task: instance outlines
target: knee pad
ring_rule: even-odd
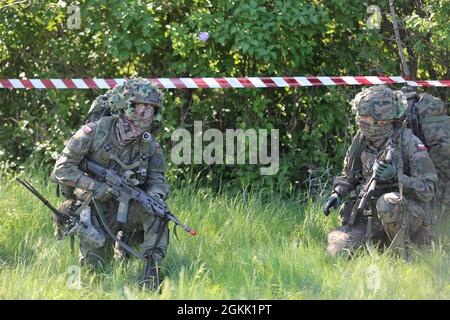
[[[402,218],[402,214],[400,204],[400,196],[397,192],[388,193],[384,194],[378,199],[376,203],[376,207],[378,214],[380,218],[384,224],[399,223]]]
[[[379,218],[382,220],[384,227],[386,233],[391,241],[396,235],[400,228],[403,214],[400,203],[400,194],[393,192],[391,193],[387,193],[383,195],[377,200],[376,207]]]

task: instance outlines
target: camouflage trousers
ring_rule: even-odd
[[[146,212],[140,204],[134,201],[130,201],[127,223],[118,223],[116,219],[117,211],[117,202],[101,203],[101,205],[104,217],[110,229],[115,235],[122,234],[122,240],[132,246],[137,245],[140,247],[140,251],[146,256],[152,255],[153,259],[159,265],[166,255],[169,242],[169,230],[167,224],[159,218],[151,214]],[[80,237],[79,255],[79,263],[82,265],[89,265],[95,267],[103,264],[112,257],[116,260],[121,260],[128,257],[129,254],[108,236],[104,246],[100,247],[95,247],[88,241]],[[93,215],[93,223],[101,230],[101,223],[97,213],[93,204],[90,204]],[[53,221],[56,238],[61,236],[61,226],[59,221],[54,216]],[[74,200],[66,200],[59,206],[60,210],[66,212],[74,202]]]
[[[358,216],[352,227],[347,224],[354,205],[354,201],[347,201],[342,204],[339,212],[341,217],[342,226],[332,231],[328,235],[328,239],[327,254],[331,256],[343,253],[351,253],[366,242],[368,234],[368,216]],[[401,227],[403,216],[403,210],[401,206],[398,202],[400,195],[394,191],[383,195],[377,199],[375,207],[378,215],[372,217],[370,232],[372,241],[380,246],[389,245],[392,240]],[[431,244],[432,238],[430,227],[429,209],[427,205],[408,197],[404,198],[404,211],[409,217],[408,233],[410,240],[417,245],[427,245]]]
[[[125,236],[122,240],[130,244],[138,244],[144,255],[152,255],[155,261],[160,264],[166,254],[169,241],[169,232],[167,224],[159,218],[146,212],[139,203],[131,200],[129,208],[127,224],[118,223],[116,219],[117,212],[115,205],[111,206],[103,212],[106,222],[113,233],[117,234],[121,231]],[[94,248],[87,242],[80,238],[80,243],[79,258],[80,264],[95,264],[104,263],[112,252],[115,260],[121,260],[125,258],[129,255],[119,246],[113,243],[113,240],[109,238],[105,246],[98,248]]]

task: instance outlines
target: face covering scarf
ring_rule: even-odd
[[[128,109],[123,116],[119,117],[118,121],[117,121],[115,130],[116,136],[120,144],[123,146],[127,145],[133,141],[139,136],[146,131],[150,130],[151,126],[154,116],[154,108],[150,108],[143,106],[138,106],[136,107],[132,107]]]
[[[392,134],[393,128],[392,123],[382,124],[374,124],[360,119],[359,122],[359,126],[363,134],[366,138],[372,142],[383,142]]]

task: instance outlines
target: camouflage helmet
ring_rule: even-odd
[[[109,98],[111,105],[111,112],[114,116],[118,116],[124,113],[127,109],[132,108],[132,103],[143,103],[155,105],[159,107],[155,111],[155,116],[154,121],[161,121],[163,102],[163,94],[155,84],[149,80],[141,78],[135,78],[131,79],[128,79],[123,83],[114,87],[110,93]]]
[[[382,85],[379,85],[366,88],[359,92],[351,102],[352,110],[357,116],[370,115],[375,119],[381,121],[392,120],[400,118],[405,114],[406,108],[406,98],[401,92],[392,90]]]

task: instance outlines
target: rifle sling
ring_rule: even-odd
[[[169,221],[166,219],[164,219],[162,223],[159,227],[158,233],[156,241],[154,245],[154,247],[157,247],[161,239],[166,227],[167,227]]]
[[[69,238],[70,240],[70,246],[71,254],[74,255],[75,253],[75,241],[74,236],[72,233],[69,237],[71,238]]]
[[[99,217],[107,234],[123,248],[131,254],[137,257],[138,258],[143,259],[144,257],[143,255],[133,248],[115,236],[109,227],[106,220],[100,207],[97,203],[96,199],[93,199],[93,202],[96,209]]]
[[[401,207],[402,213],[401,226],[397,233],[394,237],[388,249],[389,250],[395,249],[397,247],[400,240],[403,240],[405,249],[404,254],[404,258],[406,261],[409,259],[408,246],[408,241],[409,233],[408,229],[409,225],[409,215],[405,209],[404,189],[403,162],[403,128],[400,128],[398,134],[396,141],[396,148],[398,151],[398,166],[397,164],[398,172],[398,180],[399,186],[400,200],[399,204]]]
[[[88,205],[91,201],[93,197],[93,193],[91,192],[88,197],[84,200],[81,206],[75,211],[74,215],[79,217],[81,213]]]

